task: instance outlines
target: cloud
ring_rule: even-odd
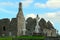
[[[24,1],[21,0],[22,4],[23,2],[23,7],[28,7],[32,2],[33,4],[33,0],[22,0]]]
[[[60,23],[60,12],[48,12],[50,13],[40,14],[39,15],[40,19],[43,18],[47,21],[49,20],[50,21],[54,24],[55,23]],[[33,13],[29,14],[27,14],[26,16],[26,20],[28,17],[36,18],[36,15]]]
[[[4,12],[9,14],[16,13],[16,12],[9,10],[7,10],[3,7],[9,8],[10,7],[15,8],[16,7],[17,9],[18,5],[18,2],[0,2],[0,12]]]
[[[35,5],[35,7],[41,8],[45,8],[46,7],[45,4],[37,3],[33,4]]]
[[[0,12],[4,12],[9,14],[16,13],[16,12],[4,9],[5,8],[0,8]]]
[[[59,19],[60,15],[60,12],[53,12],[51,13],[50,11],[49,13],[41,14],[40,13],[40,17],[42,17],[46,19],[47,20],[49,20],[53,22],[59,22],[60,24],[60,17]]]
[[[9,2],[0,2],[0,5],[9,6],[13,5],[13,3]]]
[[[32,13],[28,14],[27,14],[25,18],[26,19],[29,17],[36,18],[36,15]]]
[[[37,3],[33,4],[37,7],[42,8],[47,8],[45,7],[52,8],[60,8],[60,0],[48,0],[45,4],[39,3]]]
[[[4,7],[7,6],[12,7],[10,6],[14,7],[17,7],[18,6],[18,2],[13,3],[15,2],[0,2],[0,6]]]

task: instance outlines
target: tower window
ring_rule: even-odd
[[[6,31],[6,29],[4,25],[3,27],[3,31]]]

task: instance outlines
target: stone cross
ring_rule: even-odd
[[[39,33],[39,29],[40,29],[38,22],[39,18],[37,14],[36,20],[36,24],[35,31],[37,33]]]

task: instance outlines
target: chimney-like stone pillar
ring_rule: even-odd
[[[22,3],[19,3],[19,8],[17,16],[17,36],[19,36],[23,35],[23,31],[24,25],[24,19],[25,21],[22,9]]]
[[[19,6],[19,11],[22,11],[22,3],[20,1]]]

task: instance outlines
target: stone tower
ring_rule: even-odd
[[[23,34],[24,22],[25,21],[22,9],[22,3],[20,1],[19,6],[19,8],[17,16],[17,36],[23,35]]]

